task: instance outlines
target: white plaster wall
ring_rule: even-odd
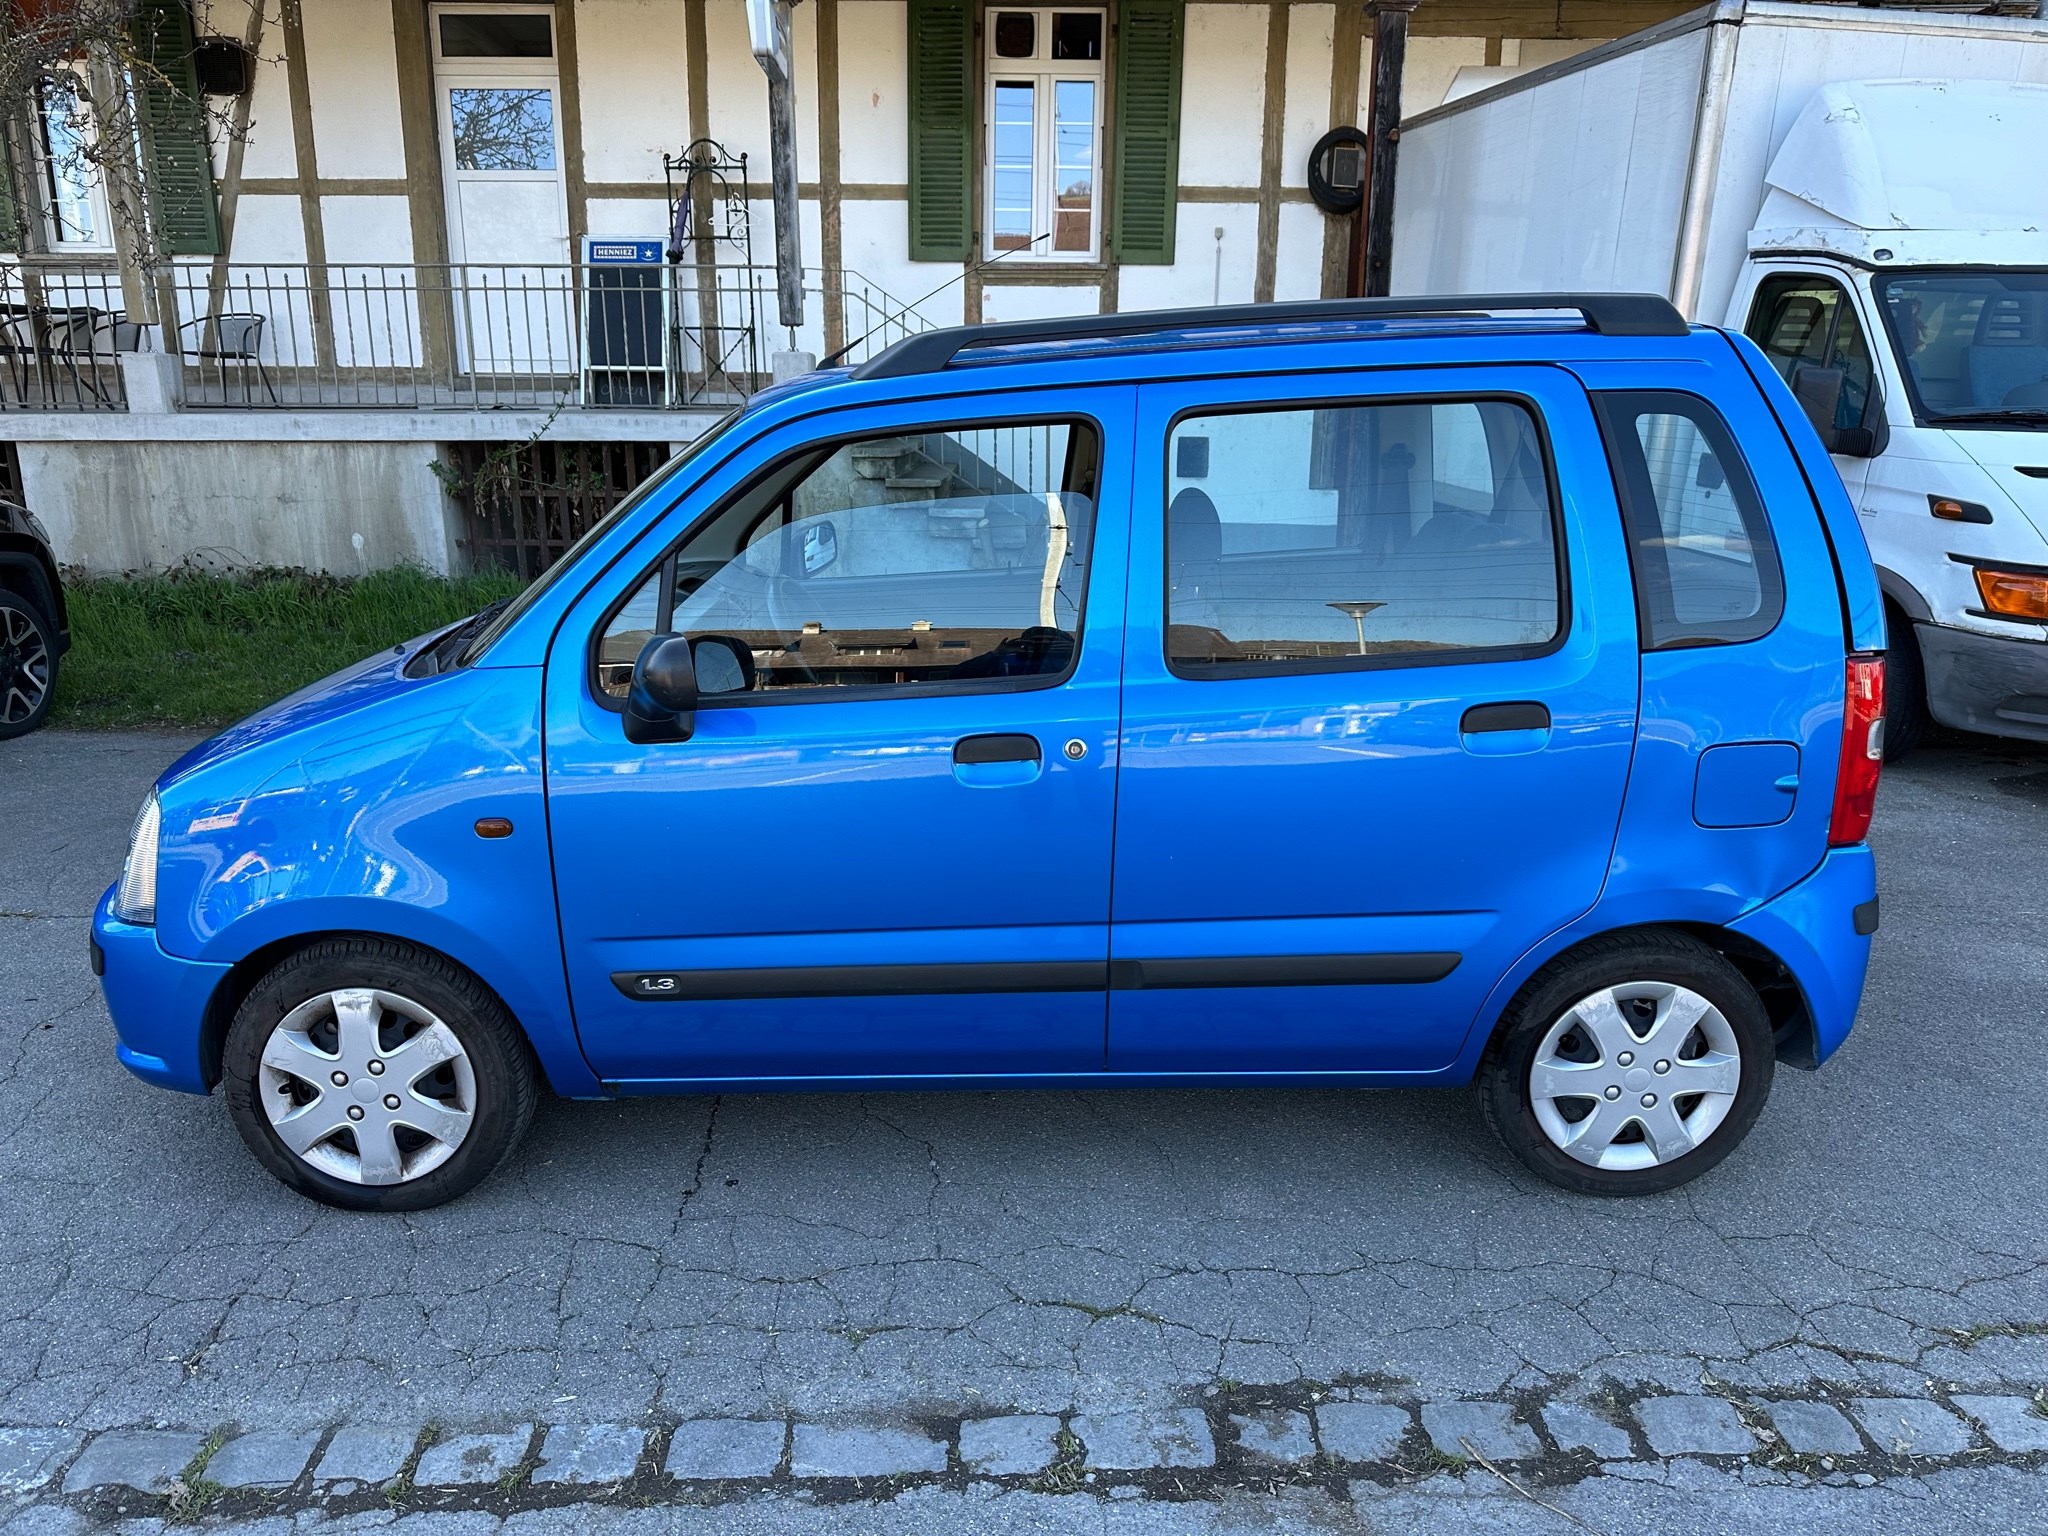
[[[906,14],[904,0],[844,0],[839,9],[842,180],[851,183],[904,183],[908,176]]]
[[[984,289],[982,307],[984,321],[991,323],[1098,314],[1101,308],[1099,286],[990,286]]]
[[[318,169],[325,178],[403,178],[405,168],[397,86],[393,10],[386,0],[314,0],[302,7]]]
[[[908,256],[908,205],[903,199],[846,201],[841,212],[843,266],[902,304],[917,303],[916,311],[929,325],[959,325],[963,320],[964,284],[956,283],[927,298],[928,294],[965,269],[959,263],[913,263]]]
[[[648,198],[593,198],[587,203],[588,233],[599,236],[628,236],[642,238],[667,238],[668,207],[658,183]]]
[[[1268,11],[1264,5],[1204,4],[1187,7],[1183,67],[1179,181],[1192,186],[1255,186],[1259,184]]]
[[[1309,151],[1329,126],[1329,103],[1334,63],[1335,6],[1319,4],[1304,4],[1291,7],[1285,80],[1286,86],[1282,141],[1282,186],[1305,187]]]
[[[1322,263],[1326,228],[1331,220],[1311,203],[1283,203],[1280,214],[1274,296],[1277,301],[1317,299],[1321,296]]]
[[[1402,115],[1411,116],[1441,105],[1459,69],[1468,65],[1484,65],[1487,44],[1480,37],[1410,37],[1405,58]]]
[[[292,124],[289,79],[283,56],[283,35],[278,19],[280,0],[267,0],[266,23],[259,48],[254,87],[250,100],[249,131],[243,147],[243,176],[251,178],[278,178],[295,176],[297,168]],[[242,37],[247,14],[234,7],[215,6],[230,36]]]
[[[375,264],[410,263],[413,253],[409,203],[401,196],[338,195],[321,198],[323,229],[330,264]]]
[[[447,498],[430,467],[438,450],[433,443],[90,443],[41,442],[19,445],[25,492],[48,526],[60,561],[101,573],[161,568],[197,555],[235,564],[276,565],[346,573],[410,563],[445,572],[450,554]],[[359,532],[365,544],[359,557],[351,540]]]
[[[235,262],[266,262],[303,263],[306,259],[304,223],[297,196],[243,194],[236,202],[231,258]]]
[[[736,0],[708,0],[705,8],[708,92],[707,113],[710,135],[732,152],[749,155],[749,180],[765,183],[770,179],[767,80],[750,49],[743,6]],[[792,50],[796,79],[799,180],[813,180],[817,173],[817,93],[815,8],[798,5],[793,10]]]
[[[690,138],[684,11],[679,0],[576,0],[575,12],[586,180],[593,182],[644,182],[661,185],[661,155],[680,153]],[[593,231],[608,229],[593,222]]]
[[[1245,304],[1253,300],[1256,271],[1258,208],[1252,203],[1217,204],[1181,202],[1177,208],[1176,261],[1172,267],[1124,266],[1119,273],[1118,308],[1126,310],[1209,305],[1218,297],[1216,228],[1223,228],[1220,302]]]

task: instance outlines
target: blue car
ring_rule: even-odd
[[[511,1157],[544,1086],[569,1097],[814,1088],[1476,1085],[1488,1119],[1528,1167],[1575,1192],[1659,1192],[1714,1167],[1754,1124],[1779,1064],[1818,1066],[1851,1028],[1878,912],[1868,828],[1882,751],[1881,595],[1845,490],[1794,398],[1751,344],[1636,295],[1343,301],[940,330],[765,392],[691,446],[511,604],[367,660],[232,727],[167,770],[141,809],[124,872],[94,916],[94,953],[127,1068],[156,1085],[223,1096],[250,1150],[292,1189],[337,1207],[406,1211],[454,1198]]]

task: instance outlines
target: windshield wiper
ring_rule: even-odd
[[[426,675],[437,675],[460,663],[468,640],[509,605],[513,599],[506,597],[495,600],[467,618],[460,621],[436,640],[424,653],[423,658],[431,662],[431,671]]]
[[[1985,422],[2022,422],[2032,424],[2048,423],[2048,408],[2028,408],[1978,410],[1962,412],[1944,413],[1931,418],[1932,424],[1942,425],[1956,423]]]

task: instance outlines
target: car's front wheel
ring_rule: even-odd
[[[17,593],[0,588],[0,741],[21,736],[41,726],[54,701],[58,666],[56,642],[50,622],[39,608]]]
[[[1526,986],[1496,1035],[1481,1070],[1481,1089],[1488,1122],[1525,1164],[1556,1184],[1584,1194],[1639,1194],[1668,1190],[1718,1165],[1748,1133],[1768,1096],[1775,1063],[1774,1035],[1767,1013],[1751,984],[1726,958],[1697,940],[1677,932],[1647,931],[1595,940],[1546,967]]]
[[[286,1185],[322,1203],[351,1210],[414,1211],[446,1202],[473,1188],[509,1156],[530,1121],[537,1090],[534,1067],[525,1039],[500,1002],[474,977],[441,957],[395,941],[361,938],[322,941],[290,956],[258,982],[239,1007],[225,1041],[222,1078],[236,1128],[261,1162]]]

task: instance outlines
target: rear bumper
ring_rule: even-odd
[[[93,961],[118,1038],[116,1058],[136,1076],[154,1085],[197,1094],[209,1093],[211,1085],[201,1049],[202,1029],[208,1003],[230,967],[176,958],[160,950],[154,929],[119,922],[112,915],[113,886],[96,907],[92,928]]]
[[[1943,725],[1987,734],[2048,741],[2048,643],[2015,638],[2004,638],[1924,623],[1914,625],[1925,672],[1930,714]]]
[[[1818,869],[1800,884],[1728,925],[1776,955],[1791,971],[1804,996],[1813,1025],[1812,1062],[1789,1056],[1794,1065],[1818,1065],[1832,1054],[1850,1030],[1860,1003],[1877,915],[1876,864],[1868,844],[1830,850]]]

